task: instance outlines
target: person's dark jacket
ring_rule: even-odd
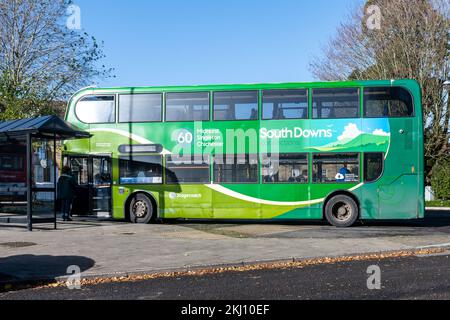
[[[60,178],[58,179],[57,188],[57,199],[60,200],[72,200],[74,197],[77,184],[75,180],[72,176],[66,174],[62,174]]]

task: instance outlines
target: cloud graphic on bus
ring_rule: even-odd
[[[372,132],[373,135],[382,136],[390,136],[390,133],[386,132],[382,129],[377,129]]]
[[[344,129],[344,131],[341,136],[338,137],[338,141],[349,140],[351,140],[357,137],[363,133],[358,127],[356,124],[352,123],[349,123]]]

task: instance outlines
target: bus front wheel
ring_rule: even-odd
[[[129,218],[132,223],[147,224],[151,222],[154,214],[154,207],[150,199],[146,196],[142,194],[137,194],[139,195],[134,196],[130,203],[129,210]]]
[[[325,215],[328,222],[335,227],[344,228],[352,226],[355,223],[359,216],[359,211],[358,206],[354,200],[350,197],[346,195],[337,195],[330,199],[327,203],[325,209]]]

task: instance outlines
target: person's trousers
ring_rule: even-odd
[[[62,217],[63,219],[67,219],[70,218],[70,213],[72,202],[72,200],[70,199],[62,199],[61,202],[61,207]]]

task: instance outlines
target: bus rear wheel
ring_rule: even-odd
[[[146,196],[142,194],[137,194],[139,195],[134,196],[130,203],[129,208],[129,218],[132,223],[147,224],[151,222],[154,216],[154,207],[151,200]]]
[[[344,195],[337,195],[330,199],[327,203],[325,207],[325,216],[328,222],[335,227],[344,228],[354,225],[359,216],[359,210],[358,206],[354,200],[350,196]]]

